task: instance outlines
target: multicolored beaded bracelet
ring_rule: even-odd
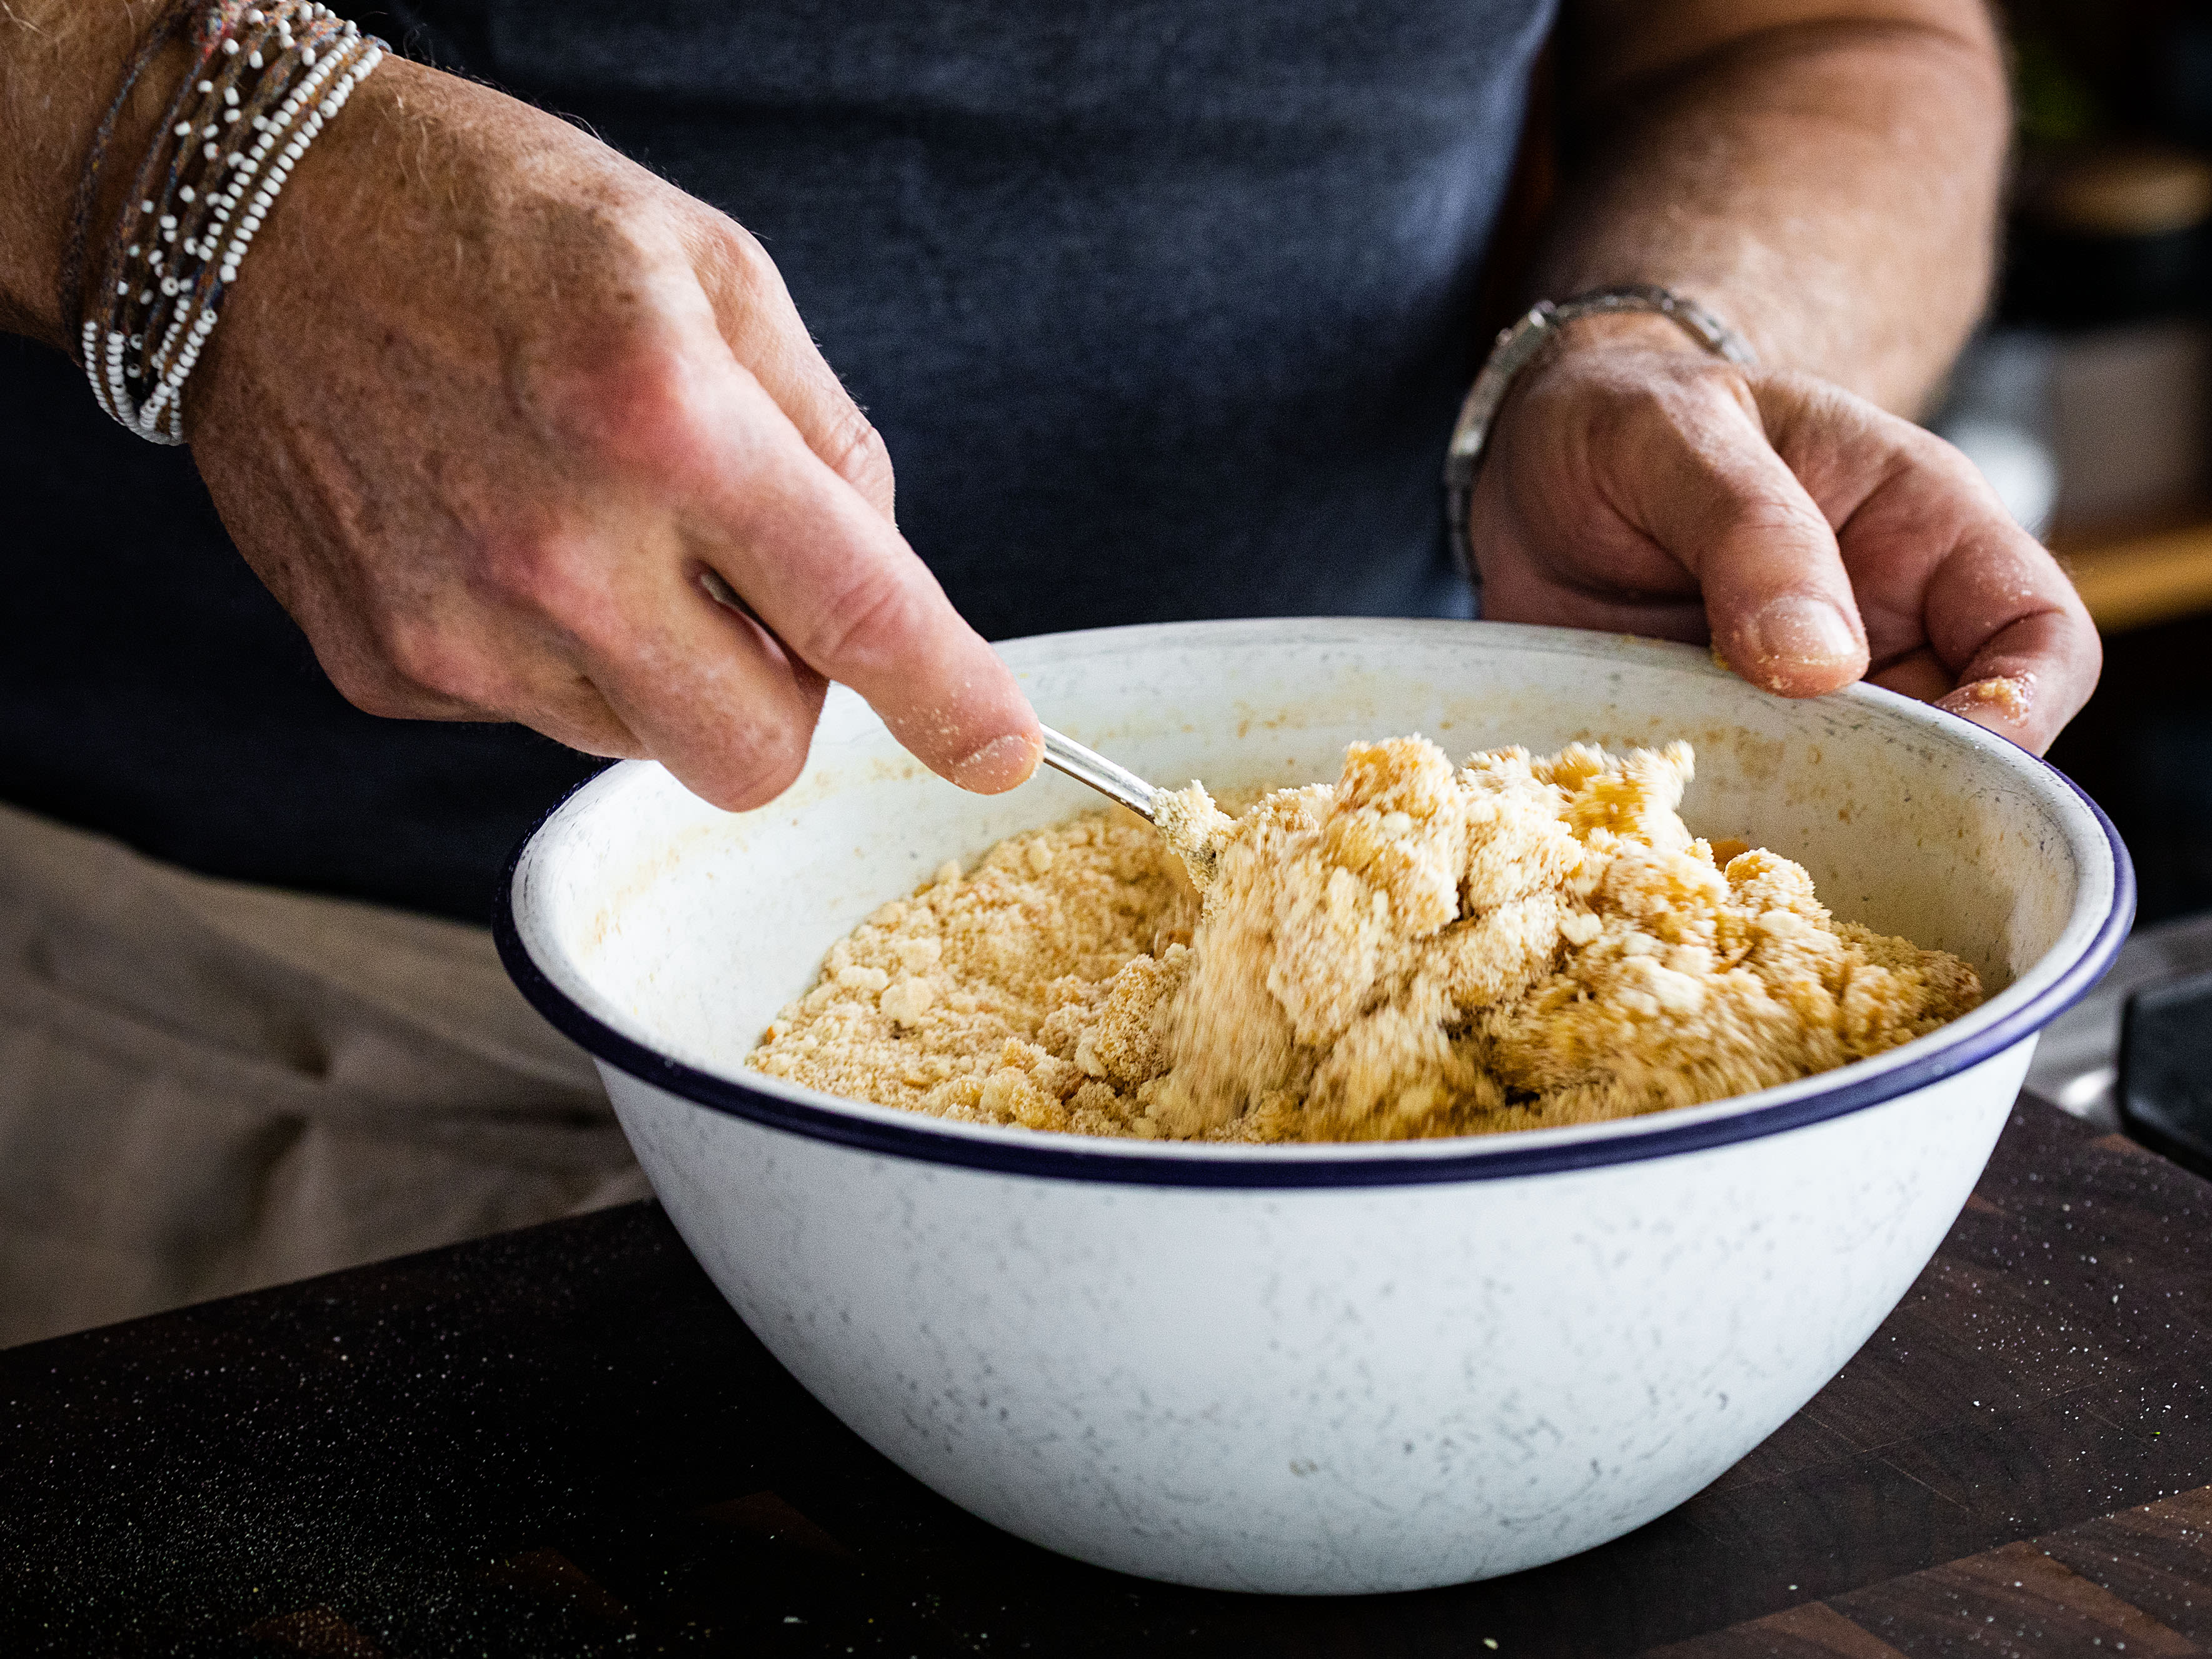
[[[191,19],[191,63],[136,175],[98,276],[71,301],[80,321],[81,362],[100,407],[126,428],[157,444],[185,442],[181,397],[246,252],[297,161],[388,49],[316,0],[274,0],[267,6],[219,0]],[[94,140],[80,197],[80,219],[88,216],[116,117],[136,78],[178,29],[173,15],[157,27]],[[70,264],[82,266],[81,240],[76,240]]]

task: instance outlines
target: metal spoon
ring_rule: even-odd
[[[1050,728],[1040,726],[1045,741],[1044,763],[1137,812],[1158,830],[1168,847],[1182,861],[1201,895],[1209,890],[1216,877],[1220,848],[1212,833],[1194,822],[1187,811],[1161,814],[1160,802],[1175,800],[1178,793],[1159,789],[1116,763]]]
[[[1044,741],[1043,763],[1127,807],[1150,821],[1154,819],[1153,801],[1159,790],[1127,769],[1048,726],[1040,726]]]

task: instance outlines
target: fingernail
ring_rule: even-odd
[[[1034,772],[1042,749],[1035,738],[1010,733],[989,742],[952,767],[951,779],[963,788],[985,794],[1001,793],[1024,781]]]
[[[1796,593],[1772,599],[1752,618],[1743,632],[1755,663],[1826,665],[1857,658],[1863,648],[1853,628],[1838,609],[1826,600]]]
[[[2033,708],[2036,679],[2032,673],[2023,672],[2014,675],[1992,677],[1965,684],[1938,701],[1936,706],[1968,718],[1994,715],[2015,723],[2026,720]]]

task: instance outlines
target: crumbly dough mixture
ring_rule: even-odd
[[[1613,755],[1582,744],[1543,759],[1515,747],[1477,755],[1458,769],[1432,742],[1408,738],[1350,748],[1339,783],[1275,792],[1232,819],[1195,783],[1156,806],[1159,830],[1118,811],[1000,842],[969,872],[951,863],[911,897],[886,905],[829,953],[818,983],[769,1025],[748,1062],[764,1073],[833,1093],[961,1120],[1106,1135],[1246,1141],[1336,1140],[1468,1134],[1614,1119],[1739,1094],[1842,1065],[1924,1035],[1979,1003],[1977,975],[1956,957],[1830,919],[1803,868],[1772,853],[1692,837],[1676,811],[1694,764],[1687,744]]]

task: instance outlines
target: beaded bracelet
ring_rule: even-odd
[[[325,8],[307,8],[323,12],[291,52],[304,71],[269,115],[252,118],[263,122],[250,150],[226,155],[210,136],[222,130],[216,120],[198,126],[180,122],[173,132],[188,144],[199,141],[215,184],[178,185],[176,205],[188,212],[160,214],[167,203],[155,202],[164,240],[173,235],[186,263],[159,283],[160,295],[176,301],[160,346],[145,353],[145,375],[155,386],[136,416],[141,432],[151,432],[167,411],[174,441],[181,441],[181,391],[216,321],[222,296],[236,277],[239,262],[294,164],[373,64],[374,45],[365,45],[351,24],[339,24]],[[204,115],[217,114],[216,98],[235,97],[235,87],[202,82]],[[258,187],[252,182],[279,142],[283,147]],[[254,191],[241,216],[237,210],[248,188]],[[161,313],[157,301],[145,338]]]
[[[131,62],[90,144],[73,198],[69,239],[59,277],[58,315],[65,321],[82,315],[85,264],[93,216],[97,207],[98,185],[106,170],[107,153],[122,112],[143,75],[162,50],[190,30],[193,19],[187,7],[173,4],[159,17]]]
[[[106,353],[95,392],[115,417],[155,441],[182,442],[181,395],[243,252],[300,155],[381,54],[381,47],[320,5],[282,0],[265,13],[248,8],[243,33],[234,28],[214,43],[227,62],[213,75],[204,58],[186,86],[199,95],[188,117],[168,125],[145,168],[155,172],[169,140],[177,141],[164,186],[128,208],[117,240],[127,256],[145,261],[144,271],[118,282],[107,300]],[[248,100],[236,97],[240,79],[266,67]],[[172,271],[164,272],[163,244],[182,256]],[[236,227],[230,224],[249,188],[255,193]]]
[[[85,319],[86,367],[104,408],[120,421],[159,442],[183,441],[178,394],[190,367],[177,350],[179,333],[195,320],[204,339],[209,285],[202,279],[217,246],[208,222],[223,208],[222,174],[239,156],[237,124],[220,118],[238,108],[236,88],[245,70],[269,68],[264,86],[274,90],[299,77],[316,40],[327,43],[335,24],[296,4],[278,4],[268,13],[219,5],[201,16],[194,31],[195,60],[135,181],[101,283],[90,297],[106,313]],[[302,41],[292,39],[295,16],[304,23]],[[104,334],[105,354],[94,351],[95,331]],[[273,64],[263,54],[272,43],[276,49]],[[152,386],[143,404],[136,394]]]
[[[101,409],[129,429],[156,443],[183,444],[182,394],[246,251],[295,165],[388,49],[315,0],[273,0],[265,6],[217,0],[191,23],[192,61],[136,175],[99,276],[76,300],[82,364]],[[87,163],[97,175],[115,111]],[[159,42],[153,42],[132,70],[134,78]],[[96,200],[96,176],[83,188]]]

